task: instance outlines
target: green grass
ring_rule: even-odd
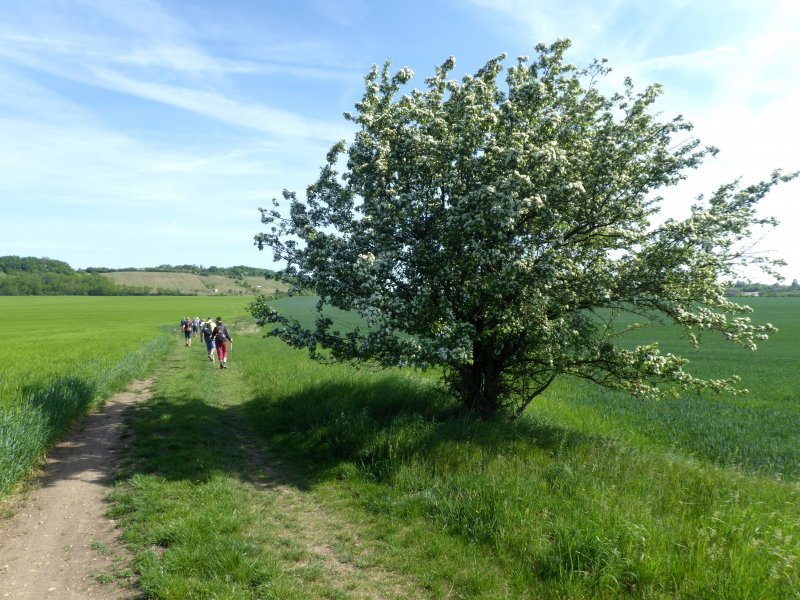
[[[316,308],[319,298],[315,296],[297,296],[293,297],[285,297],[270,301],[269,305],[285,316],[298,320],[302,326],[310,329],[314,328],[315,320],[318,316]],[[327,305],[323,311],[323,316],[330,318],[334,321],[335,327],[343,331],[348,331],[359,327],[363,330],[368,326],[357,313],[344,311]]]
[[[721,465],[737,467],[749,472],[796,479],[800,478],[800,392],[792,373],[797,373],[800,360],[800,298],[750,298],[747,303],[754,307],[753,320],[758,323],[772,322],[780,330],[754,352],[710,335],[705,336],[700,351],[691,348],[679,329],[658,323],[629,333],[626,341],[631,345],[658,340],[664,352],[674,352],[689,358],[691,373],[708,378],[719,378],[739,374],[742,378],[740,386],[748,390],[747,394],[735,397],[729,394],[685,394],[677,399],[669,398],[659,401],[643,401],[621,393],[611,392],[579,380],[561,379],[527,411],[543,422],[551,422],[589,433],[600,432],[604,435],[669,448]],[[281,298],[271,303],[279,311],[299,319],[304,326],[313,327],[317,297]],[[334,309],[325,310],[344,331],[362,324],[357,316]]]
[[[251,420],[268,443],[297,462],[317,488],[332,496],[346,481],[355,505],[379,520],[419,523],[414,539],[425,539],[431,530],[481,548],[487,563],[502,571],[499,577],[486,576],[484,585],[470,583],[461,571],[431,573],[432,564],[421,557],[419,566],[409,566],[416,578],[449,580],[463,597],[485,598],[506,597],[779,598],[799,597],[800,572],[798,568],[800,496],[796,484],[745,474],[691,458],[646,438],[643,444],[606,426],[593,432],[588,421],[578,429],[532,411],[520,422],[483,422],[461,414],[458,407],[439,396],[425,379],[401,374],[357,373],[303,363],[270,345],[268,371],[260,371],[253,363],[250,384],[258,391],[247,407]]]
[[[115,392],[124,388],[133,378],[142,376],[167,350],[172,335],[183,315],[227,312],[226,318],[243,314],[247,299],[221,298],[47,297],[0,297],[0,307],[12,352],[0,376],[0,498],[7,494],[31,469],[49,446],[59,438],[71,422]]]
[[[134,476],[112,496],[116,503],[113,515],[121,519],[127,528],[124,538],[137,554],[136,565],[140,586],[148,598],[302,598],[300,594],[291,592],[286,576],[275,566],[283,551],[276,541],[274,527],[266,526],[256,533],[252,529],[256,523],[269,525],[269,506],[261,507],[253,501],[254,491],[236,476],[236,469],[216,454],[207,454],[214,432],[199,424],[190,431],[205,434],[200,439],[191,438],[184,431],[173,433],[185,450],[196,449],[199,455],[193,461],[183,462],[183,454],[171,462],[191,471],[189,478],[168,467],[159,469],[150,465],[143,450],[138,456],[143,470],[156,469],[154,474],[140,473]],[[184,406],[182,415],[193,421],[193,406]],[[292,548],[291,540],[285,539],[286,547]],[[204,421],[201,413],[196,420]]]
[[[264,448],[254,435],[241,403],[249,397],[241,377],[240,354],[254,347],[245,336],[234,334],[236,340],[229,370],[211,369],[200,349],[178,349],[158,368],[158,385],[152,399],[133,416],[132,431],[134,435],[126,467],[112,495],[114,517],[121,521],[125,540],[134,553],[140,591],[148,598],[225,598],[244,600],[251,598],[293,599],[371,597],[370,582],[333,571],[315,547],[334,535],[326,518],[312,528],[308,524],[319,517],[319,506],[305,494],[305,481],[265,470]]]
[[[742,376],[741,386],[750,392],[736,397],[727,394],[691,394],[660,401],[641,401],[619,393],[608,392],[582,382],[562,380],[529,411],[539,418],[563,424],[586,432],[601,431],[607,435],[651,441],[659,447],[666,446],[717,464],[738,467],[748,472],[795,479],[800,478],[800,393],[796,383],[800,354],[800,298],[754,298],[747,302],[755,308],[754,322],[772,322],[781,330],[753,352],[708,336],[699,352],[692,351],[674,327],[658,326],[635,332],[631,337],[630,343],[640,343],[655,338],[661,342],[662,349],[688,356],[693,373],[714,379],[736,373]]]
[[[797,299],[757,299],[758,319],[774,322],[783,331],[754,355],[712,342],[693,359],[700,375],[741,371],[752,394],[742,397],[691,397],[645,404],[571,381],[558,384],[517,421],[474,419],[438,389],[430,375],[406,371],[373,371],[317,364],[279,342],[234,330],[235,341],[229,370],[210,369],[202,347],[184,348],[177,339],[157,368],[156,395],[131,416],[132,439],[126,466],[113,493],[113,511],[135,556],[134,569],[140,591],[146,598],[623,598],[800,598],[800,474],[797,470],[797,397],[794,388],[800,315]],[[281,299],[282,309],[309,318],[314,298]],[[656,330],[666,350],[683,344],[672,329]]]
[[[270,349],[269,369],[260,371],[253,363],[251,417],[264,439],[304,467],[309,478],[330,494],[347,480],[366,511],[388,520],[422,519],[437,531],[479,545],[506,569],[506,587],[460,588],[467,597],[500,597],[511,586],[511,597],[672,597],[777,598],[800,597],[798,455],[798,399],[792,376],[800,357],[795,342],[800,326],[800,303],[795,299],[756,299],[757,320],[774,322],[782,331],[755,354],[708,340],[704,350],[692,358],[699,375],[712,376],[739,371],[751,393],[745,396],[688,397],[648,404],[571,381],[554,388],[517,423],[477,421],[461,414],[457,406],[442,398],[425,378],[396,374],[357,373],[312,365]],[[667,351],[683,344],[674,330],[658,327],[656,334]]]

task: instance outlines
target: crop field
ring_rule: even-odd
[[[688,393],[678,398],[667,397],[656,401],[641,400],[625,394],[605,390],[593,384],[572,379],[560,379],[528,409],[528,415],[590,434],[599,433],[630,441],[636,440],[681,451],[695,457],[748,472],[800,480],[800,343],[800,298],[753,298],[747,302],[754,308],[753,321],[760,323],[769,322],[778,327],[779,332],[760,344],[756,353],[713,336],[705,338],[699,350],[692,349],[678,328],[657,323],[628,333],[629,345],[658,341],[663,352],[673,352],[689,359],[691,372],[702,377],[719,378],[737,374],[742,378],[739,387],[748,390],[743,394]],[[275,300],[271,304],[278,310],[297,319],[306,327],[314,326],[316,296]],[[352,315],[326,307],[326,313],[344,330],[362,324]]]
[[[221,292],[236,293],[252,293],[256,290],[264,294],[273,294],[277,292],[286,292],[288,285],[277,281],[258,276],[249,276],[243,277],[241,281],[245,282],[249,288],[242,285],[239,280],[217,275],[200,276],[200,278],[210,289],[217,289]]]
[[[700,352],[692,351],[674,328],[658,325],[636,332],[629,342],[658,339],[665,351],[679,351],[691,359],[694,372],[707,377],[739,372],[748,395],[691,395],[654,402],[633,399],[573,380],[557,382],[516,421],[479,419],[464,413],[435,383],[435,374],[405,369],[377,372],[348,365],[320,365],[308,360],[307,353],[255,334],[238,333],[230,370],[209,369],[201,347],[182,353],[173,331],[182,315],[222,315],[232,323],[243,313],[249,297],[212,298],[2,298],[0,304],[24,350],[9,372],[4,374],[0,475],[11,477],[7,451],[20,443],[6,427],[22,422],[50,426],[39,414],[53,414],[66,398],[79,398],[77,412],[141,372],[154,373],[158,383],[154,400],[135,425],[134,464],[144,463],[114,490],[114,511],[136,553],[137,575],[154,597],[206,596],[256,598],[274,575],[296,598],[327,585],[318,569],[297,569],[302,551],[292,546],[303,524],[288,525],[279,544],[272,529],[298,515],[259,516],[281,505],[245,484],[262,466],[252,457],[277,456],[294,488],[335,516],[336,540],[314,540],[344,554],[349,569],[367,563],[383,571],[404,574],[437,598],[800,598],[800,401],[796,387],[800,329],[800,298],[751,298],[755,321],[773,323],[781,330],[754,353],[708,338]],[[273,307],[311,324],[315,297],[302,296],[272,301]],[[352,314],[329,312],[344,330],[359,323]],[[225,560],[207,560],[212,550],[225,547]],[[167,460],[162,451],[165,436],[173,449]],[[187,394],[187,381],[205,382]]]
[[[247,276],[243,278],[251,287],[259,289],[262,293],[269,294],[280,292],[286,292],[289,286],[285,283],[271,279],[266,279],[263,277]]]
[[[119,285],[148,287],[154,289],[164,289],[203,292],[208,292],[207,287],[201,277],[193,273],[152,272],[132,271],[121,271],[117,272],[102,273]]]
[[[242,285],[239,280],[221,275],[212,275],[204,276],[191,273],[183,273],[148,271],[116,271],[102,274],[120,285],[149,288],[154,291],[158,289],[174,290],[201,295],[213,295],[215,289],[222,293],[252,293],[255,289],[265,294],[272,294],[286,290],[288,286],[280,282],[262,277],[252,276],[247,276],[242,279],[247,285]]]
[[[299,321],[303,327],[312,328],[318,315],[316,308],[318,296],[296,296],[282,298],[271,301],[270,305],[282,314]],[[324,316],[331,318],[339,329],[347,330],[357,327],[362,328],[366,325],[357,313],[352,313],[326,306],[324,310]]]
[[[800,478],[800,353],[800,298],[754,298],[747,301],[755,310],[751,318],[758,323],[770,322],[779,328],[779,332],[760,344],[756,352],[733,345],[713,336],[707,336],[698,352],[693,350],[674,327],[656,325],[632,333],[630,343],[643,343],[654,339],[659,341],[662,351],[680,354],[689,359],[692,372],[703,377],[717,378],[736,373],[741,376],[740,386],[749,392],[735,397],[729,394],[692,394],[655,401],[641,401],[626,395],[601,390],[595,386],[576,381],[561,381],[532,409],[538,416],[588,432],[597,431],[629,438],[638,437],[723,465],[739,468],[747,472],[794,479]]]
[[[183,316],[223,316],[230,318],[243,314],[247,299],[232,297],[206,298],[196,297],[0,297],[0,312],[3,316],[8,342],[13,348],[5,359],[0,378],[0,497],[7,493],[10,488],[72,420],[93,404],[122,388],[134,377],[143,374],[164,351]]]

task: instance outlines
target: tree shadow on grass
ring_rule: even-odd
[[[167,479],[205,483],[218,474],[232,475],[247,481],[309,489],[318,480],[337,476],[343,466],[355,464],[364,473],[378,480],[390,477],[411,456],[423,457],[444,444],[457,444],[480,450],[487,459],[521,446],[558,455],[569,449],[596,442],[584,434],[528,418],[511,421],[501,417],[487,421],[470,414],[431,383],[422,383],[400,376],[388,376],[369,381],[327,381],[303,387],[287,396],[265,391],[239,406],[213,406],[200,394],[188,389],[179,394],[155,395],[146,403],[133,406],[128,416],[132,438],[126,451],[127,463],[119,475],[124,479],[135,473],[153,474]],[[285,468],[278,457],[290,460],[293,468]]]
[[[135,473],[155,475],[173,481],[184,480],[196,483],[206,483],[218,475],[232,475],[245,481],[269,481],[267,485],[283,484],[302,488],[308,485],[301,480],[272,467],[269,458],[265,458],[258,439],[253,436],[243,418],[242,411],[236,407],[214,406],[200,395],[188,390],[178,396],[171,394],[167,396],[156,394],[146,403],[133,406],[127,416],[128,434],[132,438],[126,449],[126,464],[119,474],[119,479],[126,479]]]
[[[500,416],[491,420],[483,420],[467,412],[453,399],[431,384],[424,385],[406,378],[389,376],[370,382],[326,382],[306,387],[290,395],[280,397],[265,391],[234,410],[243,412],[241,417],[264,442],[304,467],[306,475],[312,479],[335,476],[340,465],[351,463],[378,479],[389,476],[403,465],[404,458],[423,456],[443,444],[467,444],[491,457],[518,445],[558,455],[566,449],[596,442],[584,434],[528,418],[513,420]]]

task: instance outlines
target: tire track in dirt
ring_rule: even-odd
[[[432,596],[414,581],[397,573],[390,572],[372,563],[369,557],[370,540],[358,541],[358,532],[347,519],[327,509],[309,491],[301,491],[304,486],[301,478],[286,470],[284,463],[256,441],[246,424],[234,417],[226,420],[229,433],[251,465],[248,481],[260,493],[272,496],[273,501],[267,502],[278,512],[272,518],[286,529],[286,533],[303,546],[312,559],[320,563],[327,582],[343,596],[354,600],[415,599],[423,600]],[[305,561],[294,566],[299,568],[305,565]]]
[[[95,599],[114,600],[134,597],[134,592],[117,575],[128,556],[117,540],[116,524],[105,516],[108,506],[104,500],[119,462],[119,450],[123,445],[124,415],[130,406],[149,397],[152,380],[134,381],[127,391],[115,395],[98,410],[89,414],[71,433],[48,454],[45,465],[32,491],[10,502],[11,519],[0,521],[0,599],[61,600]]]

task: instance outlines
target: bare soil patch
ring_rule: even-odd
[[[123,446],[124,414],[131,405],[148,397],[153,380],[135,381],[128,390],[112,397],[101,409],[88,415],[66,438],[51,451],[32,490],[10,501],[5,511],[13,515],[0,521],[0,598],[43,600],[101,599],[112,600],[135,596],[123,576],[127,555],[117,540],[116,523],[105,516],[108,506],[104,500],[118,465],[119,449]]]

